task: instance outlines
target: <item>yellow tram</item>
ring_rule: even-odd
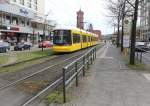
[[[55,28],[55,30],[53,32],[54,36],[53,34],[53,45],[52,50],[55,52],[71,52],[79,50],[83,48],[86,48],[97,44],[98,42],[98,35],[97,35],[93,33],[82,30],[78,28],[68,27],[63,28],[65,27],[61,28]]]

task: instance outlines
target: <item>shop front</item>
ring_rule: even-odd
[[[19,42],[29,41],[30,36],[30,32],[29,34],[30,31],[29,31],[25,32],[24,28],[18,27],[14,27],[8,26],[10,27],[6,26],[2,26],[1,24],[0,29],[0,39],[6,42],[8,42],[12,45],[13,45]]]

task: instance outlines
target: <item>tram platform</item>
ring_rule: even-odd
[[[130,70],[125,64],[119,50],[114,46],[110,44],[106,44],[104,47],[97,52],[97,59],[96,59],[94,64],[90,67],[90,75],[82,82],[81,83],[76,92],[79,95],[77,99],[73,100],[70,102],[63,105],[64,106],[149,106],[150,104],[150,74],[146,72],[142,71]]]

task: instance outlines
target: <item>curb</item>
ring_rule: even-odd
[[[11,66],[23,63],[31,61],[36,60],[43,58],[50,57],[48,56],[42,56],[44,57],[39,57],[27,60],[18,62],[10,63],[12,64],[1,65],[0,68],[5,67]],[[51,56],[54,54],[50,55]]]

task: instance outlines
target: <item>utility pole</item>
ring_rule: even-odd
[[[130,52],[131,50],[130,55],[130,64],[133,65],[135,64],[135,48],[136,34],[136,27],[138,14],[138,10],[139,0],[136,0],[135,2],[134,13],[132,21],[132,25],[131,38],[131,46],[130,50],[131,48]]]

